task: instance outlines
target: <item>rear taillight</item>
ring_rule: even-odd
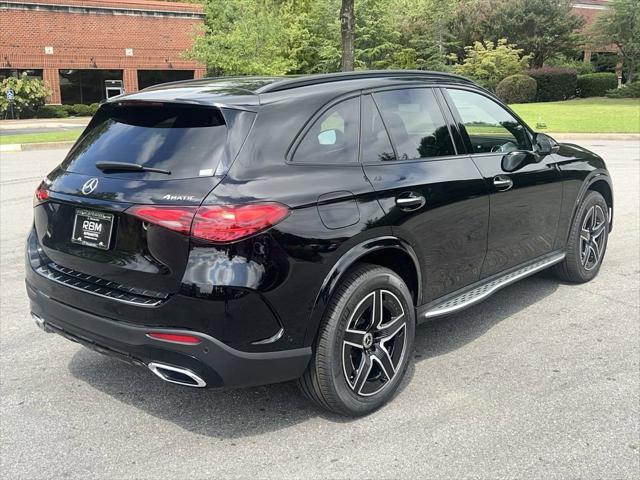
[[[191,236],[217,242],[232,242],[252,235],[276,224],[285,218],[289,211],[287,207],[278,203],[259,203],[244,205],[207,206],[199,207],[192,225]]]
[[[158,206],[143,205],[130,208],[128,212],[144,221],[190,235],[195,238],[219,243],[234,242],[250,236],[269,228],[284,219],[289,213],[288,207],[278,203],[271,202],[267,203],[257,203],[242,205],[216,205],[196,207]]]
[[[36,189],[33,204],[34,207],[46,201],[49,197],[49,193],[43,185],[41,185]]]
[[[130,208],[128,212],[148,223],[155,224],[181,233],[190,234],[191,224],[198,207],[160,206],[141,205]]]

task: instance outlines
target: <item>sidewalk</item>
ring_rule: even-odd
[[[4,131],[30,129],[52,129],[59,128],[82,127],[86,126],[92,118],[90,117],[72,117],[70,118],[31,119],[23,120],[0,120],[0,130]]]

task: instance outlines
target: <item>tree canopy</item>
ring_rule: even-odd
[[[577,30],[582,26],[583,20],[572,14],[570,0],[355,0],[354,69],[410,68],[444,70],[452,64],[462,62],[475,42],[495,42],[503,38],[530,56],[533,67],[541,66],[550,56],[565,52],[570,57],[578,44]],[[206,64],[211,74],[279,74],[331,72],[341,70],[341,0],[202,0],[206,14],[204,34],[197,37],[191,56]],[[620,0],[636,2],[640,0]]]
[[[597,40],[602,44],[612,43],[618,47],[619,55],[623,61],[623,67],[627,83],[631,83],[635,77],[636,71],[640,65],[640,0],[613,0],[608,11],[598,18],[594,26]]]

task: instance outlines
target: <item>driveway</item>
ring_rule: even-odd
[[[292,384],[219,391],[187,389],[161,382],[150,373],[91,352],[60,337],[41,333],[27,317],[28,305],[23,282],[23,242],[31,221],[32,193],[40,178],[63,158],[63,150],[0,154],[1,271],[0,376],[1,470],[4,478],[267,478],[499,478],[635,478],[640,470],[640,314],[640,245],[639,238],[640,144],[636,141],[584,141],[580,143],[606,157],[613,176],[616,202],[615,224],[601,274],[591,283],[578,286],[561,283],[545,272],[508,287],[480,305],[418,328],[414,362],[396,399],[382,410],[360,420],[348,420],[324,413],[307,403]]]

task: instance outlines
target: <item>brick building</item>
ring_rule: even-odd
[[[44,79],[53,91],[49,103],[92,103],[122,92],[132,92],[153,84],[176,80],[202,77],[205,71],[202,65],[184,58],[184,52],[189,50],[204,18],[202,7],[195,4],[146,0],[0,0],[0,79],[10,75],[26,74]]]
[[[609,0],[578,0],[573,3],[573,13],[583,17],[585,21],[582,31],[588,39],[590,30],[599,15],[602,15],[609,7]],[[593,54],[605,54],[613,58],[612,62],[615,66],[617,60],[615,59],[618,48],[614,45],[599,45],[591,43],[587,43],[583,48],[583,58],[585,62],[591,62]]]

